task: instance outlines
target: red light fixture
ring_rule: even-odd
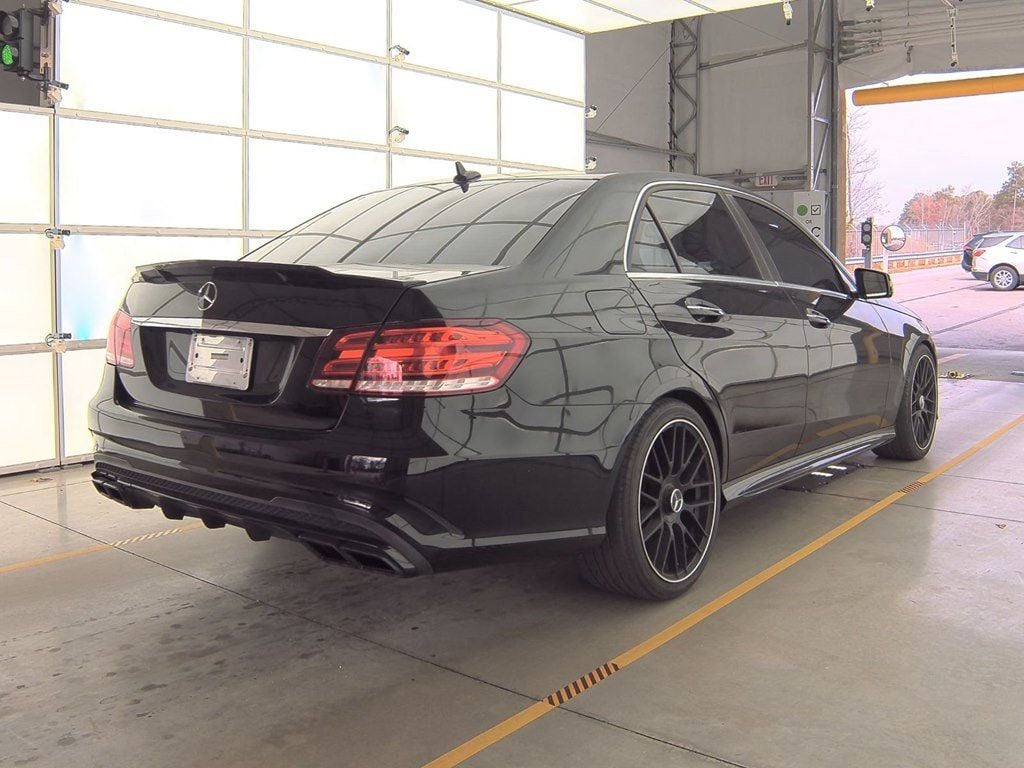
[[[129,369],[133,368],[135,363],[132,342],[132,321],[131,316],[122,310],[118,310],[111,322],[107,338],[106,353],[106,360],[108,364]]]
[[[318,390],[386,396],[419,395],[442,395],[484,392],[501,386],[511,374],[529,346],[529,337],[513,325],[499,320],[457,320],[383,326],[380,330],[337,331],[322,344],[309,386]]]

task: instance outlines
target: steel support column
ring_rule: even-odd
[[[699,103],[699,36],[700,20],[677,19],[671,25],[669,72],[669,151],[669,170],[695,173],[699,173],[699,125],[698,121]]]
[[[808,9],[807,22],[807,152],[805,189],[827,192],[827,208],[830,225],[824,229],[829,233],[835,232],[837,188],[838,181],[835,133],[838,95],[836,58],[837,50],[836,40],[837,32],[835,4],[826,0],[806,0]]]

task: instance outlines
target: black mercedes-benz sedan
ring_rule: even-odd
[[[577,553],[585,577],[600,587],[648,599],[668,599],[688,589],[705,567],[724,504],[762,492],[868,448],[887,458],[918,460],[931,448],[938,416],[935,346],[919,316],[895,303],[887,274],[857,269],[855,278],[794,219],[748,191],[696,177],[643,173],[481,178],[461,171],[454,181],[382,190],[342,203],[235,261],[184,261],[139,267],[111,326],[103,384],[91,404],[90,425],[96,441],[94,484],[101,494],[137,509],[158,506],[168,518],[198,517],[210,528],[239,525],[256,541],[278,536],[300,541],[323,558],[409,576],[541,551]]]

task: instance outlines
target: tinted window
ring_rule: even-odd
[[[1008,235],[999,235],[995,236],[989,236],[983,237],[981,241],[977,244],[976,248],[989,248],[1000,244],[1008,239]]]
[[[713,274],[760,279],[762,275],[723,200],[714,193],[685,190],[668,190],[650,195],[638,225],[631,268],[641,271],[680,271],[686,274]]]
[[[737,198],[737,202],[750,221],[766,248],[783,282],[843,293],[847,292],[846,285],[841,279],[834,262],[823,253],[815,242],[791,221],[767,207],[743,198]]]
[[[453,184],[433,184],[374,192],[339,205],[244,257],[248,260],[323,265],[342,263],[365,264],[435,264],[506,265],[520,262],[594,181],[590,179],[532,179],[487,180],[472,184],[465,194]]]
[[[669,247],[658,226],[654,221],[649,207],[645,205],[638,223],[631,265],[632,269],[649,272],[678,272],[678,268]]]
[[[1024,236],[1019,236],[1007,245],[1009,246],[1007,247],[1019,249],[1024,249]]]

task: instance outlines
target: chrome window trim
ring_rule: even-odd
[[[848,300],[852,298],[859,298],[853,293],[844,293],[812,286],[782,282],[776,284],[781,287],[810,292],[822,295],[826,295]]]
[[[627,271],[626,276],[632,279],[673,279],[684,278],[692,281],[707,282],[724,282],[762,287],[777,287],[782,284],[770,280],[749,278],[727,275],[719,275],[704,273],[667,273],[645,272],[631,272]]]
[[[261,335],[282,336],[305,338],[322,338],[330,335],[334,329],[314,328],[309,327],[199,318],[181,318],[150,316],[140,316],[131,318],[134,325],[149,327],[158,327],[183,330],[194,330]]]
[[[629,254],[639,210],[646,197],[653,189],[665,187],[685,190],[691,188],[707,190],[722,194],[745,198],[766,207],[780,215],[793,224],[812,241],[817,249],[832,263],[840,277],[851,291],[845,298],[856,295],[856,288],[844,265],[809,232],[803,224],[795,219],[783,209],[775,204],[749,191],[706,182],[660,180],[645,185],[641,188],[634,203],[626,233],[623,252],[622,263],[627,276],[637,276],[641,273],[629,271]],[[826,292],[839,296],[843,295],[835,292],[825,291],[813,287],[770,281],[771,284]],[[683,274],[664,276],[687,277]]]

